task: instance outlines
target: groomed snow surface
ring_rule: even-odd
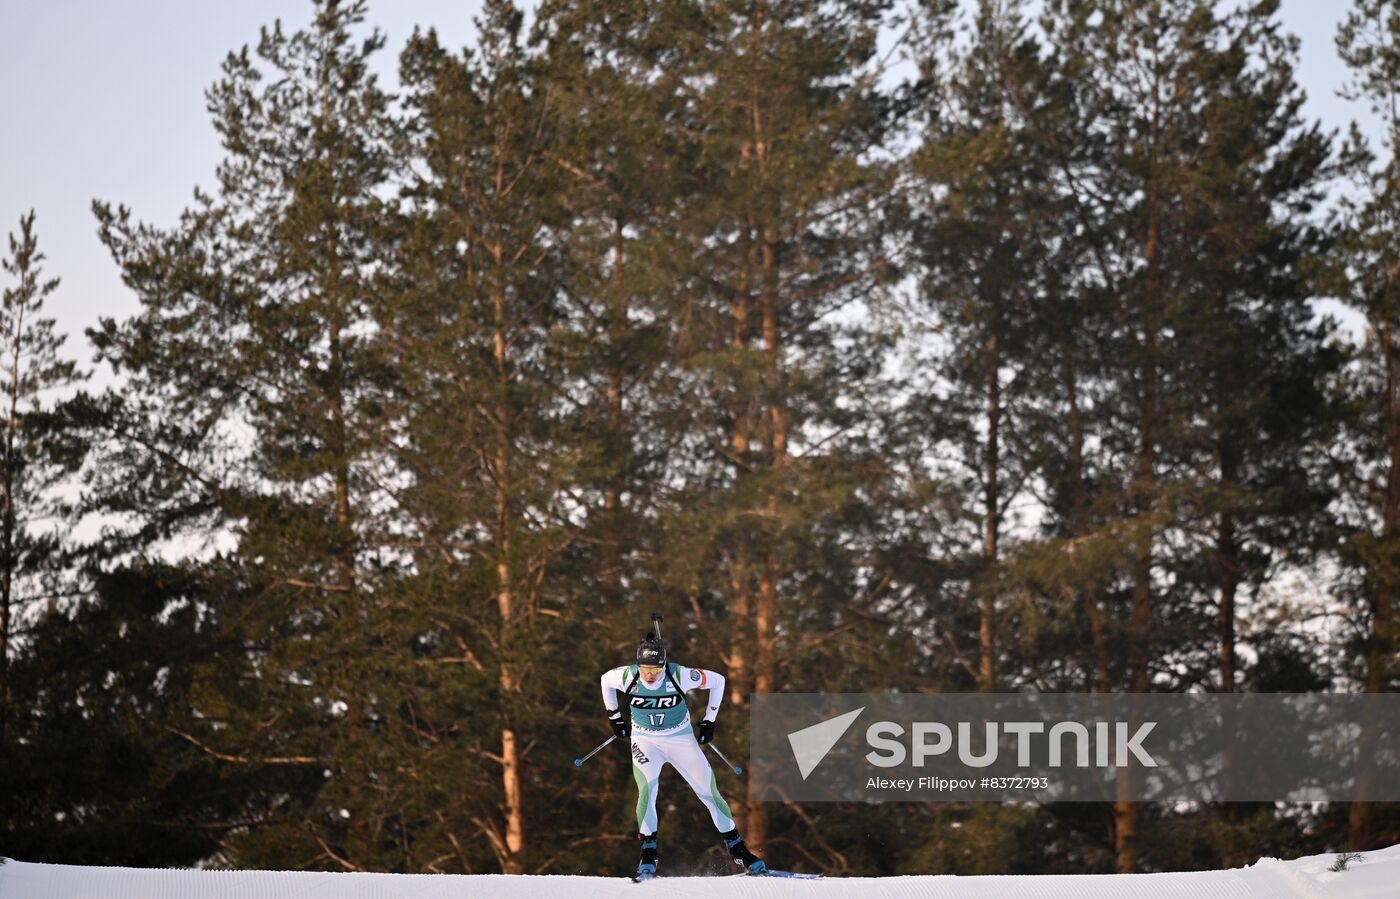
[[[509,899],[593,899],[597,897],[693,897],[697,899],[833,899],[857,895],[865,899],[1169,899],[1250,899],[1400,897],[1400,845],[1369,853],[1340,873],[1329,871],[1335,855],[1310,856],[1288,861],[1264,859],[1247,868],[1208,872],[1123,875],[993,876],[919,876],[809,880],[745,877],[665,877],[635,886],[624,877],[467,875],[412,875],[296,872],[160,870],[39,864],[8,860],[0,866],[0,899],[468,899],[475,896]]]

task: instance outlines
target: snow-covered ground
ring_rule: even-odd
[[[1197,899],[1292,899],[1296,897],[1347,899],[1400,896],[1400,845],[1369,853],[1340,873],[1329,872],[1334,855],[1311,856],[1289,861],[1265,859],[1248,868],[1211,872],[1132,875],[996,876],[967,877],[931,876],[805,880],[741,877],[668,877],[635,887],[625,879],[576,876],[409,875],[240,871],[226,872],[65,866],[7,861],[0,865],[0,899],[472,899],[478,897],[573,899],[647,895],[701,899],[829,899],[857,895],[865,899]]]

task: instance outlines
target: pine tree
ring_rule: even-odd
[[[532,821],[547,829],[549,777],[569,777],[571,772],[525,762],[532,744],[567,725],[556,709],[596,687],[593,653],[567,631],[591,613],[568,605],[574,590],[560,581],[568,552],[578,539],[576,493],[583,461],[596,462],[599,453],[581,434],[565,350],[576,346],[561,284],[573,214],[566,201],[573,176],[558,164],[560,116],[541,62],[525,44],[522,13],[511,3],[492,0],[478,21],[478,47],[456,55],[441,48],[433,32],[415,34],[402,56],[412,154],[420,175],[405,188],[399,244],[400,275],[381,327],[405,376],[395,395],[398,458],[409,481],[402,497],[414,540],[417,575],[436,601],[438,662],[469,647],[475,696],[456,750],[468,752],[473,772],[446,801],[448,817],[477,833],[501,871],[520,872],[530,863]],[[559,696],[564,671],[573,697]],[[534,863],[549,863],[542,844]]]
[[[1353,433],[1355,464],[1361,483],[1347,491],[1359,513],[1352,517],[1344,558],[1361,576],[1356,590],[1363,609],[1359,680],[1365,693],[1393,692],[1400,676],[1394,661],[1400,634],[1395,608],[1400,579],[1396,572],[1400,554],[1400,393],[1395,385],[1400,381],[1400,246],[1400,9],[1385,0],[1358,0],[1337,33],[1338,53],[1353,71],[1346,97],[1366,101],[1380,126],[1381,146],[1374,151],[1355,125],[1352,129],[1346,155],[1357,190],[1344,202],[1345,228],[1334,265],[1337,292],[1347,304],[1366,317],[1365,341],[1358,350],[1358,369],[1350,391],[1358,414]],[[1370,802],[1355,802],[1349,808],[1348,845],[1355,851],[1380,845],[1376,811]],[[1366,727],[1361,736],[1359,757],[1370,758],[1377,749],[1375,731]]]
[[[38,603],[55,597],[64,567],[62,526],[71,520],[71,506],[56,492],[82,461],[82,452],[66,440],[61,417],[54,416],[54,392],[71,388],[83,379],[75,363],[59,356],[65,337],[55,332],[53,319],[43,317],[44,303],[58,288],[59,278],[45,279],[35,226],[34,211],[20,218],[19,236],[8,234],[8,254],[0,266],[16,283],[4,288],[0,316],[0,402],[4,402],[0,422],[0,751],[8,746],[11,711],[10,663],[21,648],[30,613]]]
[[[666,584],[705,613],[718,616],[729,639],[718,641],[729,679],[730,720],[746,706],[749,693],[769,693],[822,668],[819,633],[841,633],[855,625],[850,617],[881,580],[859,565],[874,525],[859,496],[883,477],[868,448],[878,425],[869,419],[881,345],[876,335],[850,320],[892,274],[883,212],[892,184],[892,165],[880,154],[894,109],[880,87],[876,37],[890,7],[886,2],[734,2],[669,4],[655,25],[658,37],[674,37],[671,64],[681,110],[671,127],[690,138],[697,177],[676,227],[689,252],[674,260],[671,306],[676,383],[664,430],[675,446],[665,547],[658,559]],[[769,837],[767,807],[750,803],[740,813],[748,842],[761,848]],[[814,634],[810,640],[786,640],[784,634]]]
[[[924,268],[923,299],[933,325],[929,339],[942,350],[923,367],[935,374],[910,411],[929,445],[925,456],[957,463],[930,474],[954,482],[954,495],[969,498],[957,516],[976,525],[957,554],[968,557],[968,607],[976,607],[977,657],[964,665],[977,689],[994,692],[1001,681],[1013,683],[1025,674],[1017,669],[998,671],[998,606],[1008,592],[1004,577],[1009,508],[1024,494],[1036,458],[1023,450],[1036,373],[1045,360],[1038,333],[1064,311],[1047,307],[1055,257],[1062,252],[1063,204],[1053,191],[1054,172],[1012,99],[1013,84],[1028,77],[1021,69],[1035,65],[1036,46],[1028,37],[1024,12],[1012,4],[980,3],[962,54],[950,42],[951,30],[925,47],[922,64],[929,87],[923,143],[912,161],[921,186],[916,251]],[[935,10],[928,26],[938,28],[939,16]]]
[[[1248,618],[1240,613],[1240,597],[1256,599],[1285,564],[1305,564],[1317,553],[1327,522],[1320,448],[1334,443],[1336,417],[1324,392],[1340,361],[1327,320],[1315,320],[1308,268],[1327,247],[1327,231],[1309,215],[1322,204],[1331,174],[1328,136],[1301,114],[1302,97],[1293,77],[1298,39],[1280,34],[1275,7],[1263,3],[1224,18],[1221,45],[1206,70],[1216,85],[1200,114],[1204,124],[1193,164],[1183,175],[1182,191],[1188,202],[1183,217],[1195,263],[1182,280],[1191,302],[1178,318],[1176,339],[1194,348],[1195,364],[1183,370],[1178,388],[1184,406],[1197,410],[1182,436],[1188,454],[1196,459],[1192,498],[1180,514],[1200,547],[1177,562],[1174,573],[1181,582],[1196,584],[1201,596],[1191,605],[1216,612],[1215,660],[1202,665],[1201,683],[1222,692],[1235,692],[1246,681],[1236,646],[1255,639],[1260,628],[1248,626],[1262,611],[1256,600]],[[1224,807],[1225,834],[1218,841],[1222,868],[1252,861],[1229,828],[1244,819],[1245,807]]]
[[[636,598],[622,583],[639,556],[652,549],[655,488],[666,468],[664,444],[655,439],[657,402],[666,361],[667,260],[679,251],[675,222],[692,179],[687,140],[666,125],[678,112],[679,97],[665,65],[654,58],[672,50],[637,46],[661,11],[656,4],[635,2],[602,4],[557,0],[539,8],[533,40],[540,45],[551,106],[560,133],[548,163],[560,169],[567,188],[562,199],[573,216],[561,289],[572,324],[567,334],[578,343],[566,351],[581,401],[585,443],[600,451],[583,478],[591,506],[585,543],[597,545],[602,579],[595,588],[612,603]]]
[[[394,666],[411,663],[375,590],[383,556],[375,548],[385,506],[376,398],[385,372],[374,350],[371,273],[379,263],[380,194],[388,178],[388,100],[369,71],[369,59],[384,43],[379,33],[357,38],[365,4],[317,2],[311,26],[289,35],[279,23],[263,31],[257,47],[228,55],[222,78],[206,95],[226,152],[216,196],[196,192],[196,203],[169,231],[133,223],[129,210],[96,204],[102,235],[144,308],[128,322],[105,321],[94,338],[103,356],[127,377],[126,389],[107,404],[114,458],[137,464],[109,470],[97,486],[111,510],[135,513],[134,543],[187,526],[222,528],[236,549],[216,557],[203,571],[238,608],[222,620],[247,655],[224,682],[213,685],[185,738],[213,758],[298,771],[290,782],[269,783],[261,829],[243,836],[230,851],[239,863],[387,868],[375,783],[386,747],[402,733],[386,726],[398,711],[381,684],[395,681]]]
[[[1117,678],[1100,652],[1098,683],[1113,680],[1137,694],[1171,681],[1156,670],[1168,655],[1191,654],[1210,634],[1209,602],[1218,608],[1213,642],[1223,677],[1234,684],[1234,595],[1241,580],[1266,578],[1268,553],[1307,553],[1307,498],[1316,497],[1302,450],[1326,431],[1321,386],[1335,360],[1325,347],[1326,332],[1313,324],[1302,263],[1321,246],[1321,235],[1305,218],[1326,177],[1327,139],[1301,118],[1290,60],[1297,47],[1278,33],[1275,3],[1220,14],[1213,2],[1150,2],[1051,5],[1045,20],[1052,86],[1071,115],[1046,117],[1041,139],[1074,203],[1092,266],[1082,289],[1098,319],[1086,329],[1104,354],[1098,441],[1105,463],[1095,466],[1123,498],[1100,524],[1097,557],[1109,566],[1101,583],[1121,584],[1126,610],[1117,632],[1125,651]],[[1128,782],[1123,778],[1115,812],[1117,868],[1137,869],[1139,805],[1128,800]],[[1210,549],[1193,556],[1163,550],[1210,533]],[[1096,607],[1090,621],[1097,645],[1101,628]],[[1123,560],[1122,579],[1111,572]]]
[[[154,867],[232,863],[221,850],[234,831],[256,825],[260,795],[287,785],[273,767],[231,763],[208,756],[179,735],[204,705],[202,691],[241,666],[239,647],[218,636],[221,598],[206,591],[208,581],[197,567],[136,563],[105,571],[85,567],[84,593],[79,602],[51,605],[33,617],[22,654],[11,667],[18,712],[11,725],[21,746],[0,747],[7,788],[0,796],[0,837],[13,855],[37,862]]]

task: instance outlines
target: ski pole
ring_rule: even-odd
[[[576,758],[574,761],[575,766],[579,767],[590,758],[608,745],[616,740],[618,736],[614,735],[601,743],[586,755],[581,758]]]
[[[740,767],[734,766],[712,742],[705,744],[724,762],[727,767],[731,768],[736,775],[741,775],[744,770]]]

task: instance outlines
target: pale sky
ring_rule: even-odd
[[[0,241],[18,230],[20,216],[33,208],[46,274],[63,280],[44,308],[68,337],[66,352],[86,365],[93,356],[82,333],[102,316],[126,317],[140,308],[98,237],[90,205],[95,198],[130,206],[136,218],[164,227],[175,223],[198,185],[212,191],[222,151],[205,105],[204,90],[219,78],[226,53],[257,42],[260,27],[281,18],[288,32],[310,22],[312,5],[306,0],[0,0]],[[387,34],[387,46],[378,54],[380,82],[394,88],[397,55],[416,24],[436,27],[445,45],[456,48],[472,42],[479,0],[371,0],[368,22]],[[9,256],[6,241],[0,255]]]
[[[218,78],[225,53],[257,40],[259,27],[281,17],[289,31],[309,21],[311,4],[302,0],[202,0],[0,0],[0,237],[17,230],[20,216],[33,207],[47,274],[63,278],[45,310],[69,337],[67,353],[87,363],[92,354],[81,333],[102,315],[126,317],[139,307],[98,238],[89,205],[96,198],[131,206],[137,218],[162,226],[173,224],[197,185],[212,189],[221,150],[204,104],[203,91]],[[1284,26],[1302,37],[1299,80],[1309,96],[1308,113],[1332,128],[1344,128],[1353,117],[1367,124],[1368,114],[1335,96],[1347,74],[1333,47],[1336,26],[1351,4],[1338,0],[1282,0]],[[381,80],[392,88],[396,55],[416,24],[436,27],[448,47],[470,44],[479,0],[372,0],[368,20],[387,34],[389,44],[380,55]]]

